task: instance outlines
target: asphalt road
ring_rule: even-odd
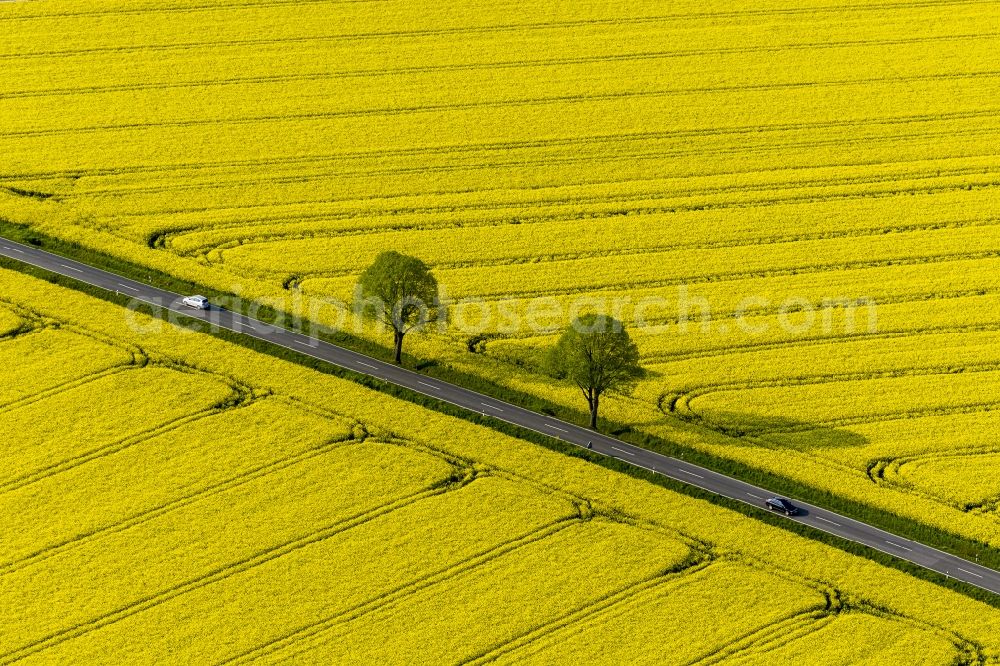
[[[112,291],[241,333],[273,343],[353,371],[375,377],[478,413],[484,414],[583,447],[590,445],[594,451],[728,498],[763,508],[765,499],[775,496],[764,489],[690,463],[644,449],[573,424],[550,417],[300,334],[222,309],[199,311],[180,305],[181,296],[31,247],[0,238],[0,255]],[[867,524],[791,498],[802,514],[786,518],[892,555],[1000,595],[1000,572],[943,552],[929,546],[897,536]]]

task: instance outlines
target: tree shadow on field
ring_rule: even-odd
[[[757,448],[782,449],[805,451],[827,449],[862,447],[870,443],[867,438],[854,432],[821,424],[773,416],[764,416],[741,412],[713,411],[705,413],[685,412],[676,410],[676,401],[661,401],[661,410],[675,425],[678,421],[702,429],[707,429],[725,436],[728,444]]]

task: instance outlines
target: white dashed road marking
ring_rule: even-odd
[[[678,471],[695,477],[700,479],[704,479],[704,476],[701,475],[678,467]]]
[[[960,567],[958,567],[958,570],[975,577],[979,578],[983,578],[983,576],[979,574],[967,570]]]

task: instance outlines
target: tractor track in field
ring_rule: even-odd
[[[223,663],[247,663],[264,656],[273,657],[277,655],[284,657],[300,653],[326,641],[330,632],[370,613],[400,606],[441,584],[472,574],[479,568],[509,556],[515,556],[521,550],[544,542],[570,527],[597,518],[629,524],[628,520],[615,515],[598,512],[593,513],[587,508],[578,516],[547,525],[517,539],[503,543],[437,571],[423,578],[399,587],[372,600],[347,609],[241,654]],[[679,540],[690,548],[690,557],[677,567],[678,572],[696,566],[713,558],[710,545],[672,530],[662,530],[668,538]],[[651,526],[634,526],[638,529],[656,529]]]
[[[433,65],[312,71],[308,73],[276,75],[238,76],[226,78],[193,79],[182,81],[100,85],[73,87],[31,88],[0,93],[0,100],[162,90],[188,89],[263,84],[318,81],[344,79],[418,75],[436,73],[569,66],[577,65],[691,58],[709,55],[736,55],[803,50],[828,50],[885,45],[892,46],[941,42],[979,41],[999,37],[1000,33],[969,33],[904,39],[850,40],[737,48],[698,49],[597,54],[589,56],[543,58],[501,61],[487,61]],[[859,79],[872,81],[887,79]],[[892,81],[901,80],[893,76]]]
[[[128,604],[76,625],[64,628],[45,637],[17,647],[9,652],[0,654],[0,663],[11,663],[40,652],[66,641],[74,639],[160,605],[190,592],[247,571],[314,544],[415,503],[448,492],[472,482],[475,477],[473,473],[460,483],[441,487],[431,487],[397,499],[387,504],[371,508],[279,545],[273,546],[238,561],[224,564],[209,572],[144,598],[134,600]]]
[[[192,492],[180,495],[165,503],[144,509],[115,522],[102,525],[96,528],[52,544],[16,559],[0,562],[0,577],[16,572],[111,533],[122,532],[218,494],[224,493],[272,474],[334,452],[338,449],[358,444],[365,441],[365,437],[358,439],[353,437],[342,440],[332,440],[321,446],[304,449],[287,456],[271,460],[213,484],[198,488]],[[252,402],[232,409],[250,406]]]
[[[411,30],[392,30],[274,38],[234,39],[219,39],[207,42],[189,41],[185,42],[85,48],[0,54],[0,58],[15,59],[107,53],[128,53],[188,49],[200,47],[253,46],[280,44],[339,41],[349,43],[388,39],[406,39],[444,36],[519,33],[527,31],[580,28],[584,27],[637,25],[684,21],[711,21],[723,18],[745,18],[749,17],[813,15],[817,13],[840,13],[846,10],[883,12],[901,9],[911,9],[990,5],[992,0],[948,0],[926,1],[912,0],[908,2],[895,2],[888,5],[867,4],[835,5],[824,7],[765,9],[723,12],[675,13],[637,17],[626,16],[560,21],[543,21]],[[37,18],[73,17],[72,13],[56,14],[21,17],[5,17],[6,20],[29,20]],[[288,1],[271,0],[275,7],[283,5]],[[342,2],[362,2],[375,0],[338,0]],[[312,4],[324,0],[306,0]],[[146,13],[142,10],[132,10],[139,14]]]

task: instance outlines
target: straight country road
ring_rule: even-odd
[[[368,375],[463,408],[584,447],[590,446],[596,453],[615,458],[695,487],[764,509],[765,500],[775,495],[765,489],[687,462],[651,451],[561,420],[531,411],[477,392],[381,361],[314,338],[265,323],[231,311],[215,308],[205,311],[190,309],[181,304],[182,296],[32,247],[0,238],[0,255],[153,305],[162,307],[234,332],[260,339],[358,373]],[[802,511],[789,519],[877,550],[1000,595],[1000,572],[885,531],[868,524],[791,498]]]

